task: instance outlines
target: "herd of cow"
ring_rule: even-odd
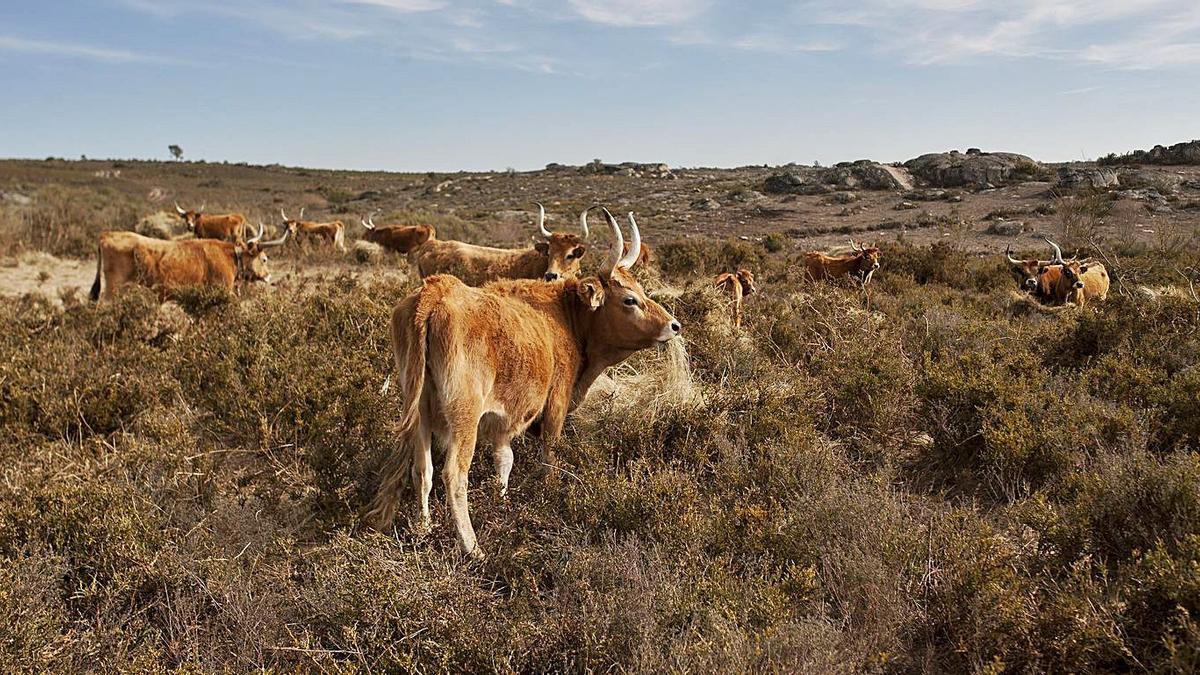
[[[403,403],[400,450],[386,472],[368,515],[376,528],[389,528],[397,512],[403,488],[411,481],[418,501],[417,529],[430,528],[429,497],[433,482],[432,444],[435,437],[445,452],[442,476],[451,518],[463,552],[482,556],[468,512],[467,475],[480,434],[491,443],[501,493],[506,492],[513,461],[511,441],[533,427],[541,438],[541,463],[549,465],[568,413],[582,401],[599,374],[639,351],[667,343],[679,335],[682,325],[646,293],[632,271],[653,261],[632,212],[628,214],[629,243],[609,209],[593,205],[579,214],[580,233],[552,232],[545,227],[545,209],[538,203],[537,233],[532,248],[512,250],[438,239],[433,226],[376,226],[373,217],[361,218],[366,240],[405,255],[425,283],[395,307],[389,328]],[[283,234],[266,242],[262,223],[250,238],[244,215],[211,215],[175,207],[196,238],[167,241],[122,231],[101,233],[92,300],[110,297],[125,285],[146,285],[164,295],[188,285],[219,285],[232,291],[238,283],[270,280],[266,250],[292,238],[322,242],[345,251],[343,222],[318,223],[289,218],[281,211]],[[1043,300],[1080,305],[1107,296],[1108,276],[1102,264],[1089,260],[1064,260],[1059,246],[1047,239],[1055,254],[1051,260],[1008,260],[1021,276],[1022,287]],[[803,259],[805,277],[815,281],[851,276],[866,285],[880,266],[880,249],[852,242],[852,252],[837,257],[809,251]],[[606,260],[595,275],[582,277],[580,263],[589,245],[588,213],[599,207],[613,236]],[[712,283],[731,299],[734,325],[742,325],[742,298],[757,291],[752,271],[742,269],[717,276]]]

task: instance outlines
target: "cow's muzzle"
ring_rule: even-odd
[[[557,281],[560,277],[559,273],[553,272],[547,272],[544,276],[544,281],[550,282]]]

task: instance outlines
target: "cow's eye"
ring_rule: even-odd
[[[637,306],[638,302],[637,298],[631,296],[624,299],[624,304],[628,306]]]

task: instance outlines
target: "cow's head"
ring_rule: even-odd
[[[587,209],[581,215],[581,223],[584,239],[574,234],[562,233],[552,233],[545,228],[545,211],[543,205],[538,203],[539,212],[538,225],[539,233],[543,239],[539,241],[535,240],[534,249],[548,260],[544,277],[545,281],[555,281],[562,279],[574,278],[578,275],[581,259],[588,248],[584,240],[589,235],[586,220]]]
[[[264,242],[262,239],[266,226],[260,222],[256,236],[244,242],[235,244],[235,254],[237,262],[237,272],[240,279],[249,282],[257,281],[270,282],[271,278],[268,266],[269,259],[267,253],[267,249],[281,245],[286,241],[289,235],[289,231],[285,230],[283,235],[278,239]]]
[[[1053,261],[1045,261],[1033,259],[1027,260],[1019,260],[1011,256],[1011,248],[1006,248],[1006,258],[1014,275],[1017,279],[1021,289],[1030,292],[1037,292],[1042,278],[1053,265]]]
[[[289,219],[283,209],[281,208],[280,212],[282,221],[282,225],[285,231],[289,234],[295,235],[300,223],[304,216],[304,207],[301,207],[298,219]]]
[[[1080,291],[1085,287],[1081,276],[1089,270],[1089,264],[1085,261],[1080,261],[1074,258],[1069,261],[1063,259],[1060,246],[1047,238],[1043,237],[1047,243],[1051,245],[1054,252],[1053,264],[1061,267],[1061,274],[1060,287],[1065,287],[1073,291]]]
[[[880,266],[880,248],[873,246],[866,246],[851,239],[850,241],[852,249],[858,262],[857,268],[859,273],[866,279],[875,272]]]
[[[681,328],[680,323],[658,303],[649,298],[631,271],[640,254],[640,233],[632,213],[629,214],[632,240],[629,251],[624,253],[624,242],[619,226],[611,213],[604,209],[606,219],[613,233],[614,240],[607,260],[597,277],[584,278],[575,284],[575,291],[583,305],[593,315],[588,339],[590,343],[621,351],[634,351],[665,343],[679,335]]]
[[[189,230],[194,230],[202,215],[206,203],[202,204],[199,210],[194,211],[182,209],[176,201],[175,207],[179,216],[185,223]]]

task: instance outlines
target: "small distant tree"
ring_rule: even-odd
[[[168,146],[169,151],[173,157],[177,161],[181,159],[183,155],[183,151],[181,147],[177,145],[173,144]]]

